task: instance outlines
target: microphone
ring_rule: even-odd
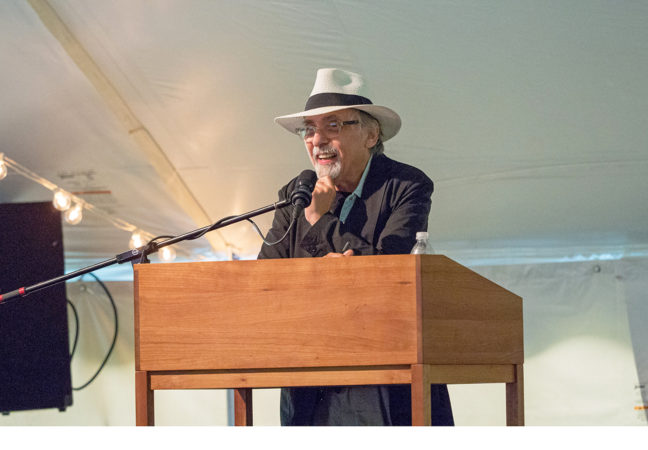
[[[290,196],[290,200],[294,208],[292,216],[294,222],[304,209],[310,205],[312,197],[312,192],[317,181],[317,176],[313,170],[303,170],[297,179],[295,188]]]

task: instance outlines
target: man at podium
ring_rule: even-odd
[[[383,143],[397,134],[402,124],[399,115],[387,107],[375,105],[369,99],[363,77],[355,73],[338,69],[318,69],[313,89],[303,111],[275,118],[275,122],[302,139],[318,178],[310,204],[290,229],[292,207],[277,210],[265,241],[278,241],[288,232],[288,236],[275,246],[263,245],[258,258],[340,257],[377,254],[408,254],[415,242],[416,231],[426,231],[433,187],[432,181],[419,169],[393,160],[384,155]],[[409,385],[378,386],[284,388],[281,392],[281,425],[411,425],[411,399]],[[446,385],[432,385],[432,425],[453,425],[453,417]],[[285,200],[295,187],[295,178],[279,191],[280,198]]]

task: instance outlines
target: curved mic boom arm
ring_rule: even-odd
[[[54,285],[96,270],[116,264],[120,264],[132,261],[136,259],[144,259],[147,254],[155,253],[161,248],[186,240],[195,239],[200,237],[210,231],[230,225],[256,216],[271,211],[281,209],[292,204],[293,200],[293,195],[291,197],[255,210],[236,216],[228,217],[212,224],[158,243],[152,242],[149,244],[121,253],[110,259],[101,262],[58,277],[14,290],[4,294],[0,294],[0,303],[19,296],[24,297],[31,293],[47,288]]]

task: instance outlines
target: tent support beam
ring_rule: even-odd
[[[204,226],[212,223],[210,217],[188,187],[159,144],[133,112],[114,86],[70,30],[47,0],[27,0],[47,29],[59,42],[77,66],[95,88],[107,106],[123,126],[125,130],[134,140],[137,146],[144,154],[156,171],[169,191],[171,196],[183,209],[197,225]],[[214,250],[221,250],[229,245],[220,232],[205,235]]]

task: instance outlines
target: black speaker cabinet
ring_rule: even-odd
[[[72,399],[66,295],[64,283],[25,296],[0,302],[0,412],[6,414],[12,411],[53,408],[63,410],[72,404]],[[64,274],[64,264],[61,214],[48,202],[0,204],[0,293],[4,293]]]

